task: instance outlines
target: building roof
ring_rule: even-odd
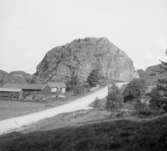
[[[64,82],[49,82],[48,85],[50,88],[65,88],[66,86]]]
[[[21,90],[22,89],[14,88],[8,88],[0,87],[0,92],[20,92]]]
[[[46,86],[42,84],[6,84],[2,87],[7,88],[11,88],[20,89],[24,89],[31,90],[29,89],[34,90],[41,90]]]

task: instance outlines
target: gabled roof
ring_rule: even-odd
[[[2,87],[7,88],[13,88],[22,89],[26,89],[29,90],[27,89],[37,90],[41,90],[46,86],[42,84],[6,84]]]
[[[50,88],[65,88],[66,86],[64,82],[49,82],[48,85]]]

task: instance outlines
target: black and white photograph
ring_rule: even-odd
[[[0,0],[0,151],[167,151],[167,0]]]

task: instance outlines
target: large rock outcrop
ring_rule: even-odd
[[[132,60],[121,50],[113,44],[106,38],[87,38],[75,40],[70,43],[63,46],[56,47],[49,51],[45,56],[38,66],[35,75],[36,78],[46,82],[50,80],[61,81],[65,81],[75,75],[82,82],[86,81],[88,76],[93,69],[98,69],[101,75],[107,79],[112,79],[117,80],[128,81],[132,79],[136,73],[133,64]]]

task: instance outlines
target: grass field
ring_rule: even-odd
[[[0,120],[2,120],[23,115],[30,113],[31,113],[43,110],[53,107],[61,105],[74,101],[74,100],[92,93],[94,92],[89,92],[89,93],[76,96],[71,95],[73,94],[68,93],[66,94],[66,98],[61,99],[57,98],[48,98],[47,100],[40,102],[25,101],[25,102],[18,101],[14,101],[0,100]]]
[[[61,114],[54,117],[42,120],[36,123],[30,125],[19,130],[23,133],[28,133],[36,131],[42,131],[51,130],[59,128],[68,127],[84,125],[90,123],[97,122],[101,121],[110,117],[110,113],[106,111],[92,110],[81,110],[79,111],[68,113]]]
[[[139,122],[127,120],[122,120],[106,122],[93,124],[84,126],[76,127],[63,128],[55,130],[38,132],[28,133],[29,134],[14,133],[3,136],[0,137],[0,150],[3,151],[112,151],[167,151],[167,116],[165,116],[154,120]]]
[[[45,104],[40,103],[26,102],[9,101],[6,101],[0,100],[0,120],[6,119],[8,118],[15,117],[21,115],[38,111],[48,108],[49,107]]]
[[[26,114],[35,112],[47,109],[53,107],[61,105],[65,103],[67,103],[74,100],[70,99],[66,100],[57,99],[53,99],[51,100],[46,100],[46,102],[31,102],[25,101],[27,102],[16,101],[0,100],[0,120],[8,119],[9,118],[16,117],[22,115],[26,115]]]

